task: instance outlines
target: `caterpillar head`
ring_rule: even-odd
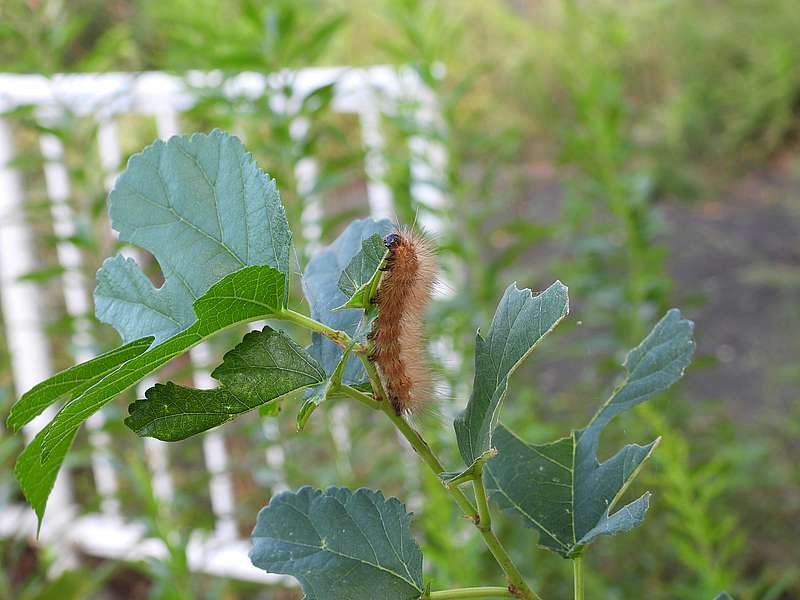
[[[386,248],[391,250],[395,248],[401,244],[402,240],[401,236],[397,233],[388,233],[383,239],[384,244]]]

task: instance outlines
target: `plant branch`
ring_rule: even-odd
[[[480,515],[468,497],[456,486],[443,486],[464,513],[478,528],[488,548],[507,576],[509,583],[509,589],[514,596],[528,600],[541,600],[540,596],[531,589],[499,540],[491,529],[483,529],[479,527]],[[413,429],[403,416],[397,414],[391,404],[386,399],[386,394],[375,366],[368,360],[367,352],[358,352],[359,357],[364,365],[381,409],[394,424],[436,476],[445,471],[444,467],[427,443],[417,431]]]
[[[389,418],[437,478],[445,469],[428,444],[416,430],[412,428],[403,416],[397,414],[389,402],[376,368],[368,359],[368,349],[362,344],[355,344],[347,333],[329,327],[307,316],[290,309],[282,309],[275,317],[293,322],[305,328],[323,335],[345,349],[351,348],[357,354],[364,365],[374,392],[374,398],[350,386],[340,385],[337,390],[373,409],[382,410]],[[487,546],[509,580],[508,594],[528,600],[542,600],[539,596],[530,588],[491,528],[491,518],[483,485],[481,481],[475,485],[475,492],[478,503],[477,509],[466,495],[456,486],[443,486],[465,515],[469,519],[477,526]],[[434,597],[442,598],[477,597],[475,596],[439,596]]]
[[[435,475],[444,472],[445,468],[419,433],[410,426],[406,419],[396,413],[392,405],[387,401],[381,380],[374,365],[361,354],[359,355],[367,371],[370,382],[378,397],[379,407],[389,418]],[[455,487],[447,490],[466,516],[474,522],[478,512],[469,499],[460,489]]]
[[[473,588],[466,588],[454,589],[431,592],[425,599],[436,600],[474,598],[514,597],[513,593],[507,588],[501,587],[475,587]]]

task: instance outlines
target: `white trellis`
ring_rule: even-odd
[[[21,106],[35,106],[35,117],[44,126],[55,124],[65,112],[98,120],[97,144],[108,187],[112,187],[121,158],[116,119],[123,114],[154,117],[159,137],[164,139],[180,131],[180,115],[196,102],[195,89],[220,86],[226,96],[257,100],[268,92],[278,92],[291,82],[290,93],[268,93],[273,109],[295,114],[300,100],[317,87],[335,83],[332,111],[357,115],[365,148],[365,169],[370,213],[377,218],[394,217],[392,192],[383,180],[386,172],[380,114],[391,113],[403,102],[413,106],[420,123],[435,123],[439,117],[433,94],[411,68],[316,68],[270,74],[244,73],[227,79],[220,73],[190,72],[183,78],[160,73],[130,73],[58,75],[0,75],[0,299],[14,383],[18,395],[53,374],[49,347],[37,283],[19,278],[37,268],[32,230],[24,217],[25,192],[21,173],[10,163],[15,157],[15,141],[5,112]],[[138,560],[166,556],[166,548],[156,539],[147,539],[144,525],[121,518],[117,482],[102,410],[86,422],[92,447],[91,468],[100,499],[100,513],[85,514],[73,497],[68,468],[61,471],[48,505],[41,541],[58,547],[68,565],[72,549],[111,559]],[[71,347],[74,362],[83,362],[98,352],[87,316],[91,310],[91,282],[82,277],[81,251],[70,241],[76,232],[75,216],[67,201],[70,195],[69,176],[63,160],[64,149],[58,137],[46,133],[39,138],[67,314],[74,319]],[[209,474],[209,494],[216,524],[212,536],[198,534],[191,537],[187,550],[190,566],[194,571],[255,581],[282,582],[251,566],[246,554],[250,543],[240,538],[234,516],[234,490],[229,473],[224,429],[210,432],[203,437],[203,454]],[[446,156],[440,144],[422,136],[410,138],[412,191],[421,208],[418,218],[423,226],[435,232],[443,227],[436,212],[446,203],[438,178],[444,171]],[[298,193],[304,198],[302,234],[308,246],[318,245],[323,214],[321,200],[312,194],[318,170],[313,156],[303,157],[296,166]],[[165,443],[147,438],[144,443],[155,495],[168,502],[174,493]],[[0,511],[0,537],[34,536],[36,518],[26,505],[3,506]],[[190,352],[197,387],[212,387],[214,383],[205,368],[213,358],[208,347],[201,344]],[[268,445],[266,460],[272,470],[280,474],[284,457],[277,442]],[[55,406],[49,409],[24,429],[29,440],[54,416]],[[302,140],[308,129],[308,121],[296,117],[289,133]],[[266,421],[264,435],[274,442],[276,433]],[[138,391],[141,396],[152,381],[144,381]],[[347,422],[346,416],[338,415],[339,426]]]

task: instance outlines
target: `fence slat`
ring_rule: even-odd
[[[367,188],[370,213],[376,219],[385,218],[395,220],[393,197],[391,190],[385,182],[387,167],[384,152],[384,141],[380,126],[381,112],[375,107],[366,106],[359,114],[362,132],[362,139],[365,149],[365,172],[367,176]]]
[[[64,269],[62,284],[67,314],[71,317],[73,330],[71,338],[72,354],[75,363],[82,363],[97,355],[97,345],[91,333],[91,323],[88,317],[92,309],[82,271],[82,256],[79,248],[71,240],[77,232],[73,212],[69,204],[70,189],[68,172],[65,166],[63,145],[57,137],[51,134],[45,134],[40,137],[40,147],[45,161],[44,168],[45,182],[50,203],[54,232],[58,240],[56,248],[59,263]],[[118,484],[113,465],[110,436],[103,428],[106,421],[103,410],[93,413],[86,423],[90,433],[90,441],[94,449],[91,456],[93,472],[103,511],[114,515],[119,513]],[[52,118],[44,118],[44,123],[52,122]]]
[[[23,183],[21,174],[10,163],[15,156],[15,146],[11,127],[5,119],[0,119],[0,220],[0,292],[6,341],[11,360],[11,368],[17,393],[21,394],[52,374],[49,345],[45,333],[45,324],[42,318],[41,294],[36,284],[29,281],[20,281],[20,277],[35,270],[37,262],[31,231],[25,217]],[[61,470],[49,499],[45,526],[42,531],[42,539],[51,543],[59,548],[59,568],[70,566],[76,562],[70,548],[63,543],[62,533],[69,525],[75,514],[68,471]],[[57,407],[50,407],[24,428],[25,437],[30,441],[55,415]]]
[[[434,123],[439,119],[435,100],[413,69],[380,66],[363,68],[323,67],[268,74],[244,73],[228,78],[220,72],[190,72],[185,78],[159,73],[124,73],[41,76],[0,75],[0,111],[31,103],[43,110],[66,110],[98,120],[97,143],[108,190],[112,187],[122,164],[116,116],[130,114],[154,117],[159,136],[165,139],[178,132],[180,115],[194,104],[196,87],[217,86],[230,98],[273,101],[273,109],[296,110],[298,100],[321,86],[336,82],[332,111],[355,114],[360,120],[370,214],[375,218],[395,219],[393,192],[386,183],[387,167],[381,124],[382,114],[397,112],[400,102],[419,100],[418,118]],[[18,282],[18,275],[36,268],[29,228],[20,220],[24,192],[18,172],[0,166],[0,288],[17,392],[27,389],[50,374],[49,348],[37,309],[38,296],[35,284]],[[92,554],[112,558],[163,557],[165,549],[158,540],[147,539],[141,525],[125,522],[119,515],[118,485],[110,460],[103,461],[102,417],[99,413],[90,420],[95,481],[103,499],[102,514],[87,515],[72,522],[67,535],[57,539],[56,514],[68,521],[76,510],[70,497],[68,472],[64,469],[51,499],[44,534],[62,545],[73,544]],[[252,567],[246,557],[248,543],[238,539],[235,515],[235,497],[224,433],[218,429],[203,436],[204,460],[210,476],[209,493],[217,525],[211,540],[196,531],[186,551],[192,570],[270,583],[289,583],[288,578],[270,576]],[[409,140],[413,198],[428,209],[420,212],[420,224],[437,233],[445,226],[440,214],[447,201],[437,179],[446,167],[446,150],[436,141],[416,135]],[[89,320],[80,321],[91,309],[86,282],[80,278],[81,256],[76,246],[60,242],[56,249],[65,271],[63,285],[68,313],[77,319],[72,344],[77,362],[95,353]],[[45,173],[56,235],[64,241],[74,232],[74,216],[68,207],[69,183],[57,137],[43,135],[40,142],[47,159]],[[319,249],[324,213],[322,198],[314,192],[320,171],[314,156],[304,156],[294,166],[299,195],[304,201],[301,223],[306,255]],[[162,502],[170,504],[176,495],[166,443],[148,437],[143,442],[155,496]],[[288,489],[284,468],[285,456],[276,419],[262,419],[261,429],[266,440],[266,461],[273,478],[272,493]],[[340,403],[331,410],[331,427],[340,468],[351,470],[348,406]],[[209,346],[202,344],[191,350],[194,385],[205,389],[216,385],[207,371],[214,358]],[[0,161],[4,165],[14,153],[8,124],[0,121]],[[0,537],[13,530],[11,520],[33,524],[12,506],[0,516]],[[289,130],[295,143],[308,135],[309,120],[298,116]],[[29,438],[54,415],[52,408],[25,429]],[[121,251],[143,265],[144,253],[129,247]],[[150,377],[136,386],[139,398],[156,380]],[[413,478],[410,502],[417,503],[419,480]],[[18,248],[28,248],[22,262]]]
[[[218,429],[205,434],[202,441],[204,458],[209,474],[209,493],[212,509],[216,518],[215,533],[220,540],[229,540],[236,539],[238,533],[235,517],[235,502],[233,484],[228,467],[228,456],[223,433]],[[208,367],[212,361],[213,355],[211,348],[207,343],[201,343],[190,351],[189,355],[193,366],[193,382],[196,388],[209,389],[216,387],[217,383],[209,374]],[[155,112],[156,130],[160,139],[166,140],[179,133],[179,122],[177,112],[167,106]]]
[[[169,462],[166,442],[146,437],[143,441],[146,462],[153,475],[153,492],[158,500],[169,503],[174,497],[174,487],[171,475],[169,471]],[[118,136],[118,127],[112,116],[105,114],[98,123],[97,143],[101,162],[101,167],[106,175],[105,180],[107,190],[111,191],[116,180],[121,162],[121,151]],[[136,393],[138,398],[144,398],[145,391],[157,383],[153,377],[147,377],[136,386]],[[135,260],[139,265],[143,264],[142,255],[131,247],[121,249],[122,254]],[[113,238],[118,239],[116,230],[111,230]]]

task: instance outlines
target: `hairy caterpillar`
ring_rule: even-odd
[[[382,277],[374,300],[379,309],[379,315],[373,324],[370,338],[373,342],[373,352],[370,359],[376,363],[391,403],[398,414],[414,412],[431,390],[431,376],[426,361],[423,333],[423,314],[430,300],[437,273],[435,254],[432,244],[423,234],[404,227],[385,236],[384,243],[389,252]]]

